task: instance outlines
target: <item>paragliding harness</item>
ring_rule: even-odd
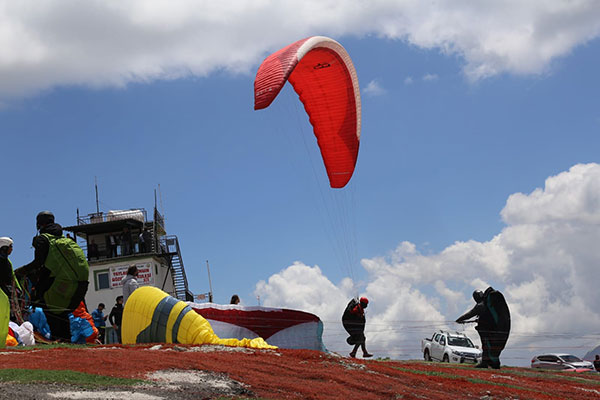
[[[11,314],[14,316],[15,322],[21,325],[28,320],[27,314],[29,314],[34,307],[35,288],[31,279],[27,277],[23,277],[20,281],[17,280],[13,287],[13,295],[10,303],[11,305]],[[47,344],[58,343],[56,341],[44,336],[41,332],[34,330],[34,336],[35,342],[39,344]],[[19,285],[19,289],[17,289],[17,285]]]
[[[350,335],[346,340],[349,345],[353,345],[360,344],[365,342],[364,330],[365,322],[364,316],[360,316],[351,312],[355,307],[359,305],[359,298],[353,298],[349,302],[344,311],[342,318],[342,322],[345,329]]]

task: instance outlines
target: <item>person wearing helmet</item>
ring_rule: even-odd
[[[88,285],[89,267],[85,255],[76,242],[63,236],[61,226],[55,223],[53,214],[48,211],[41,211],[36,218],[36,224],[39,234],[33,238],[33,246],[35,250],[33,261],[15,271],[18,276],[26,277],[33,283],[33,289],[31,294],[33,306],[39,305],[43,309],[52,333],[55,339],[66,341],[70,341],[70,331],[69,314],[77,308],[84,299]]]
[[[364,332],[366,321],[364,310],[367,308],[369,302],[366,297],[361,297],[357,302],[357,299],[352,299],[347,306],[342,317],[343,326],[350,335],[347,339],[347,343],[354,346],[353,350],[349,353],[352,358],[356,357],[357,350],[360,346],[365,359],[373,356],[367,352],[366,345],[366,339]]]
[[[12,253],[13,247],[13,240],[9,237],[0,237],[0,289],[2,289],[9,299],[12,297],[13,289],[14,287],[20,291],[20,287],[15,277],[12,264],[8,256]]]
[[[473,317],[477,317],[477,325],[475,329],[478,331],[482,345],[482,361],[475,368],[486,368],[491,367],[495,369],[500,369],[500,363],[499,356],[506,343],[510,329],[510,313],[502,294],[490,287],[484,292],[476,289],[473,293],[473,298],[477,304],[473,308],[462,315],[455,321],[458,323],[464,323],[469,319]]]

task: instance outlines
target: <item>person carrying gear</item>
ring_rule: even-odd
[[[70,331],[69,314],[75,310],[84,299],[88,286],[89,267],[84,253],[76,242],[63,236],[62,227],[54,222],[54,215],[48,211],[41,211],[36,218],[36,223],[39,234],[33,238],[33,246],[35,250],[34,260],[28,264],[15,271],[18,276],[27,277],[33,284],[31,299],[34,306],[38,305],[43,309],[54,338],[60,340],[69,342],[71,338]]]
[[[25,306],[23,299],[23,291],[15,275],[11,261],[8,257],[13,252],[13,240],[9,237],[0,237],[0,288],[6,295],[9,300],[10,306],[10,319],[19,323],[23,323],[22,310]]]
[[[488,287],[485,292],[478,290],[473,291],[473,298],[477,304],[473,308],[461,316],[455,321],[458,323],[465,323],[469,319],[473,317],[477,317],[477,325],[475,329],[478,331],[482,345],[482,361],[475,368],[486,368],[491,367],[495,369],[500,369],[500,361],[499,357],[507,342],[510,330],[510,312],[502,293],[493,289],[492,287]]]
[[[351,351],[350,356],[354,358],[359,347],[361,347],[364,359],[373,356],[367,352],[366,345],[366,339],[364,332],[366,321],[364,310],[368,305],[369,300],[365,297],[361,297],[359,300],[353,299],[349,302],[343,314],[342,319],[343,326],[350,335],[347,339],[347,343],[354,346],[353,350]]]
[[[15,277],[11,261],[8,257],[12,252],[13,248],[13,240],[9,237],[0,237],[0,287],[10,299],[12,296],[13,288],[16,287],[20,291],[21,289]]]

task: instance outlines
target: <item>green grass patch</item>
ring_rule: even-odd
[[[52,343],[50,344],[38,344],[31,346],[23,346],[7,347],[2,350],[8,350],[21,352],[25,352],[33,350],[40,350],[60,348],[73,349],[77,349],[82,348],[80,349],[96,347],[98,345],[86,344],[82,344],[60,343]]]
[[[534,389],[511,384],[500,382],[496,382],[490,381],[483,379],[477,378],[473,378],[465,376],[443,372],[435,371],[429,371],[413,370],[408,368],[394,367],[393,368],[401,371],[415,374],[420,375],[432,376],[444,378],[449,379],[463,379],[471,383],[476,384],[481,384],[504,387],[514,389],[521,390],[543,394],[547,395],[551,395],[550,393]]]
[[[0,369],[0,382],[10,382],[25,383],[46,382],[64,384],[91,386],[132,386],[146,381],[136,379],[120,378],[91,374],[68,370],[45,370],[23,369]]]
[[[565,380],[571,382],[581,383],[599,386],[600,384],[600,380],[594,378],[594,373],[589,373],[593,375],[586,377],[585,373],[563,372],[536,370],[530,370],[532,371],[520,370],[502,371],[503,374],[527,377],[538,378],[545,378],[550,379]]]

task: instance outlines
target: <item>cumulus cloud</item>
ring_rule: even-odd
[[[218,2],[125,0],[120,2],[61,0],[49,0],[30,7],[28,3],[0,0],[0,94],[4,96],[29,94],[59,85],[120,86],[128,83],[193,76],[202,76],[221,69],[237,72],[249,72],[270,52],[303,37],[322,33],[342,40],[344,36],[362,37],[367,35],[402,41],[421,48],[435,50],[464,58],[464,72],[469,79],[476,80],[502,73],[533,74],[543,73],[554,59],[566,55],[576,47],[598,37],[600,33],[600,3],[594,0],[581,0],[566,2],[527,0],[500,0],[493,2],[459,2],[447,0],[432,2],[400,2],[388,0],[361,2],[307,0],[303,1],[241,0],[232,5]]]
[[[410,76],[409,76],[404,79],[404,84],[407,85],[411,85],[414,81],[414,79]]]
[[[420,358],[420,340],[438,328],[464,329],[451,322],[472,306],[471,291],[492,285],[503,292],[511,309],[513,324],[512,334],[503,361],[513,365],[527,365],[532,355],[550,349],[582,355],[600,342],[600,295],[597,270],[600,260],[596,247],[600,240],[600,164],[580,164],[546,180],[544,187],[535,189],[530,194],[516,193],[509,197],[501,213],[505,226],[495,237],[485,242],[470,241],[457,242],[435,254],[421,254],[415,245],[405,241],[386,256],[361,260],[369,277],[362,293],[370,298],[367,327],[368,347],[378,355],[406,358]],[[325,323],[326,345],[331,349],[347,353],[339,320],[341,311],[352,294],[353,283],[348,279],[338,284],[331,283],[318,268],[297,263],[257,285],[257,291],[267,304],[301,308],[321,315]],[[477,342],[478,336],[471,326],[465,330]]]
[[[371,80],[363,90],[364,94],[368,95],[369,96],[380,96],[386,93],[386,91],[381,85],[378,80]]]

